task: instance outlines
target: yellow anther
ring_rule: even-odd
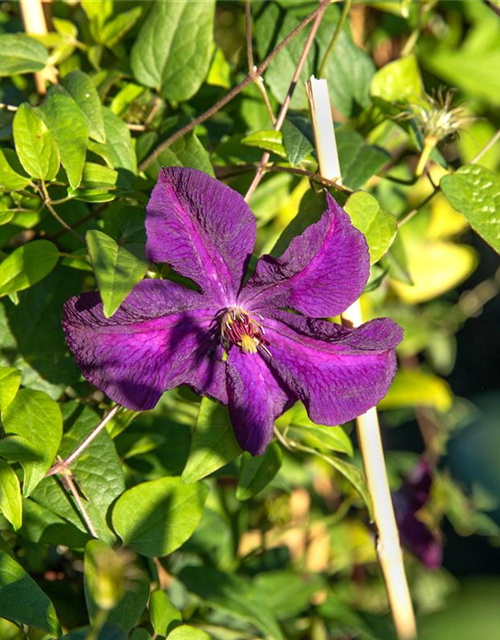
[[[255,339],[250,336],[244,333],[241,337],[241,348],[244,353],[249,353],[253,354],[257,352],[257,345]]]

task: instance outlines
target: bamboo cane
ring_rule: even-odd
[[[377,412],[375,407],[356,419],[357,433],[368,487],[373,503],[374,520],[378,533],[377,552],[386,587],[390,608],[399,640],[412,640],[416,638],[416,623],[404,566],[398,531],[388,482]],[[306,85],[310,106],[320,173],[324,178],[341,183],[341,175],[331,109],[326,80],[319,80],[312,77]],[[343,322],[349,326],[359,326],[362,322],[361,306],[358,300],[342,314]]]

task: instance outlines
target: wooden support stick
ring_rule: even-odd
[[[26,35],[46,35],[48,31],[44,12],[41,0],[20,0],[20,5],[22,18],[25,29]],[[47,66],[42,70],[35,73],[35,81],[37,92],[43,96],[46,92],[46,81],[57,82],[57,77],[53,67]]]
[[[416,623],[404,566],[398,531],[388,482],[377,412],[375,407],[356,419],[358,440],[362,455],[366,479],[373,504],[374,520],[378,533],[377,552],[385,583],[390,607],[399,640],[412,640],[416,638]],[[326,80],[318,80],[313,77],[306,85],[310,106],[320,173],[323,178],[337,181],[341,180],[341,175],[331,109]],[[344,323],[349,326],[358,326],[363,323],[359,299],[342,315]]]

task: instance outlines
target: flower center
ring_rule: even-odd
[[[263,319],[260,315],[258,320],[247,312],[239,307],[229,308],[222,316],[221,327],[221,336],[222,344],[227,352],[232,344],[236,345],[245,353],[256,354],[259,346],[270,355],[271,355],[266,346],[270,344],[264,337],[265,331],[261,323]]]

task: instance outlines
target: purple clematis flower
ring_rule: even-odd
[[[394,508],[402,545],[413,554],[429,569],[434,569],[440,566],[442,562],[442,547],[441,543],[425,523],[418,519],[417,513],[429,501],[432,483],[432,474],[431,469],[427,461],[421,460],[412,471],[404,480],[400,488],[393,495]]]
[[[369,274],[369,254],[364,236],[351,225],[349,217],[327,192],[327,207],[321,219],[293,241],[280,259],[263,255],[250,278],[244,284],[244,277],[255,242],[256,220],[242,196],[224,184],[197,170],[173,167],[162,170],[147,207],[146,223],[148,259],[169,264],[176,272],[192,280],[198,287],[196,291],[167,280],[147,279],[138,284],[111,318],[105,318],[99,293],[87,293],[69,300],[64,306],[63,325],[69,345],[85,377],[117,403],[134,410],[152,409],[164,391],[185,383],[200,394],[212,397],[227,405],[240,447],[255,455],[262,454],[272,437],[274,420],[299,399],[304,403],[312,420],[325,426],[343,423],[366,411],[386,395],[396,370],[395,348],[402,338],[402,330],[389,318],[376,319],[353,330],[321,319],[339,314],[361,295]]]

